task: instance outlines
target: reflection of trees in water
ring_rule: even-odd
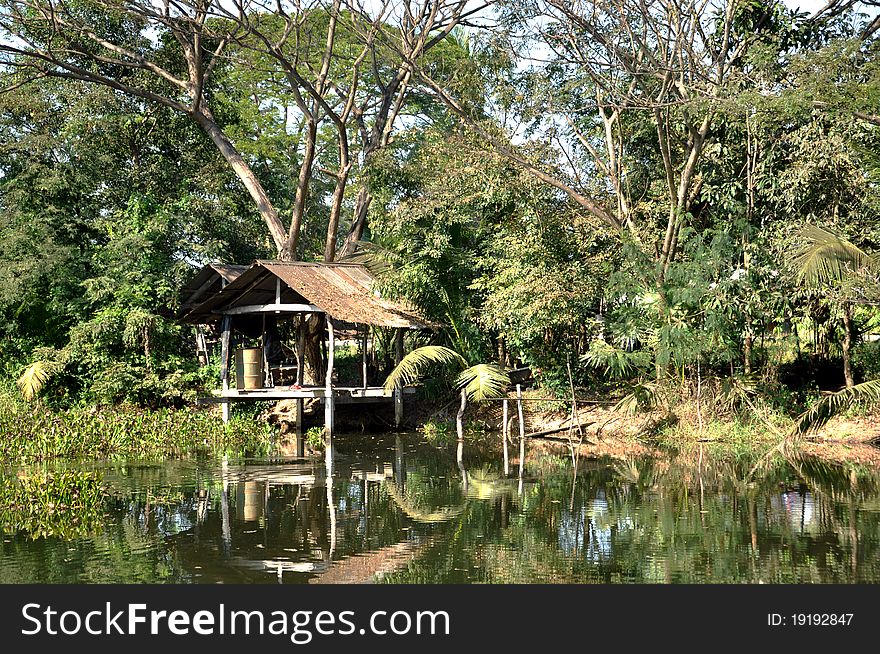
[[[635,458],[624,461],[592,461],[580,470],[571,505],[571,478],[558,473],[525,491],[521,511],[511,514],[507,525],[492,533],[493,520],[485,515],[484,529],[463,529],[459,538],[438,542],[433,559],[425,557],[389,580],[431,582],[466,579],[489,582],[573,581],[586,582],[837,582],[876,581],[880,576],[878,545],[880,521],[872,508],[877,502],[878,478],[810,460],[797,462],[773,461],[749,479],[754,460],[732,457],[711,457],[688,455],[666,459]],[[480,519],[473,513],[466,513],[466,520]]]
[[[112,494],[106,505],[109,517],[103,530],[94,537],[67,542],[49,539],[33,542],[17,537],[0,545],[0,556],[15,565],[0,565],[1,581],[182,582],[275,581],[274,564],[285,581],[317,580],[328,568],[338,571],[349,557],[369,553],[356,559],[363,565],[353,573],[369,576],[373,566],[391,582],[758,582],[880,581],[879,477],[810,459],[769,461],[750,476],[755,460],[687,452],[666,458],[603,459],[583,461],[574,484],[569,470],[560,468],[524,485],[523,493],[494,466],[471,463],[467,490],[450,455],[430,448],[411,451],[400,446],[368,470],[348,470],[339,464],[329,494],[320,462],[313,467],[204,465],[116,467],[106,475]],[[330,505],[336,518],[335,539],[330,539]]]

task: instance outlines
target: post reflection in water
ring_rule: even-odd
[[[334,501],[333,488],[333,477],[332,454],[328,453],[327,458],[325,483],[327,503],[329,514],[330,527],[329,530],[329,548],[327,561],[328,565],[333,559],[336,547],[337,525],[337,508]]]
[[[576,476],[564,457],[527,460],[524,475],[507,479],[497,453],[468,453],[460,467],[454,453],[428,446],[414,436],[337,440],[342,450],[320,459],[95,464],[109,493],[101,529],[78,538],[33,538],[26,532],[5,535],[0,544],[0,582],[358,583],[371,582],[432,583],[500,582],[713,583],[880,582],[880,475],[808,460],[771,462],[749,477],[754,461],[699,453],[649,457],[582,459]]]
[[[231,526],[229,513],[228,494],[228,459],[224,456],[222,461],[221,470],[221,508],[222,530],[223,552],[225,558],[229,557],[231,550]]]

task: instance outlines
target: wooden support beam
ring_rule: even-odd
[[[264,388],[273,386],[271,372],[268,359],[269,355],[270,344],[267,332],[266,315],[267,314],[263,313],[261,330],[262,352],[261,352],[263,367],[263,379],[260,381]]]
[[[310,388],[298,391],[269,389],[258,392],[239,391],[235,389],[225,392],[217,391],[217,395],[197,398],[197,404],[221,404],[225,402],[250,402],[269,401],[285,399],[292,400],[300,398],[304,400],[313,399],[320,403],[325,401],[326,387]],[[341,389],[334,386],[334,405],[372,403],[377,404],[393,402],[393,397],[383,394],[381,389],[368,389],[364,392],[361,388],[355,389],[366,394],[354,394],[352,389]],[[406,388],[405,394],[411,390]]]
[[[297,328],[297,344],[296,349],[297,363],[296,384],[302,387],[304,380],[304,366],[305,332],[305,325],[309,314],[301,314]],[[303,418],[304,416],[304,401],[301,397],[296,400],[296,444],[297,456],[304,456]]]
[[[196,325],[195,328],[196,351],[199,364],[200,367],[206,366],[209,362],[209,356],[206,339],[206,336],[202,325]]]
[[[216,310],[212,313],[224,315],[236,315],[258,313],[283,312],[292,313],[320,313],[323,311],[318,307],[312,304],[296,303],[269,303],[258,305],[245,305],[236,307],[232,307],[224,310]]]

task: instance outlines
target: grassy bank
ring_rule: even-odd
[[[717,455],[760,456],[786,442],[788,448],[828,460],[880,467],[880,417],[877,407],[866,402],[852,404],[817,429],[799,435],[795,429],[804,406],[752,394],[737,404],[715,397],[704,397],[700,403],[672,392],[665,393],[657,404],[647,409],[626,410],[616,406],[620,398],[599,395],[578,399],[577,413],[572,420],[571,403],[563,398],[552,401],[538,401],[533,398],[547,397],[546,390],[525,391],[524,414],[525,434],[542,434],[528,441],[531,447],[541,444],[553,451],[566,452],[571,444],[579,443],[582,456],[627,456],[654,451],[700,449]],[[502,414],[497,402],[473,403],[465,419],[466,440],[469,448],[501,448]],[[439,411],[426,412],[420,428],[429,443],[442,447],[453,447],[455,439],[455,405]],[[515,398],[510,398],[508,421],[511,441],[511,456],[517,456],[519,429]]]
[[[202,452],[212,452],[243,456],[269,453],[273,431],[268,425],[243,417],[233,418],[226,426],[212,412],[187,409],[146,410],[133,407],[95,408],[52,411],[38,405],[26,404],[13,398],[0,396],[0,462],[13,463],[28,462],[61,457],[105,458],[112,457],[159,457],[180,456]]]

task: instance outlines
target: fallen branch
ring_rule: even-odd
[[[594,421],[583,423],[576,425],[568,425],[561,427],[529,434],[525,434],[525,438],[538,438],[562,432],[567,431],[571,428],[584,428],[596,423]]]

